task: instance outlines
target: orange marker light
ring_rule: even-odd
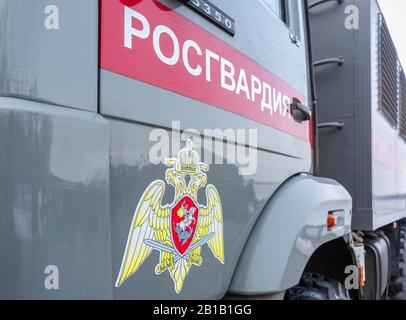
[[[359,268],[359,283],[361,287],[364,287],[365,283],[365,270],[364,266],[361,265],[357,268]]]
[[[337,218],[333,213],[329,213],[328,215],[327,222],[327,226],[329,231],[330,231],[336,226],[337,222]]]

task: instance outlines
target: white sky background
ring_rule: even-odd
[[[378,0],[378,2],[384,15],[389,29],[396,46],[400,60],[404,69],[406,69],[406,0]]]

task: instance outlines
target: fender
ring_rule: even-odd
[[[241,255],[233,276],[229,290],[232,294],[251,295],[269,294],[283,291],[296,285],[299,281],[305,267],[313,253],[323,244],[343,236],[351,232],[351,217],[352,199],[348,192],[336,181],[304,174],[293,177],[286,181],[271,198],[258,219]],[[337,219],[337,224],[332,230],[328,230],[327,225],[328,212],[333,212]]]

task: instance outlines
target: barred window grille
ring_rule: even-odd
[[[398,103],[398,58],[396,50],[384,18],[382,14],[380,14],[379,19],[379,108],[383,113],[394,128],[398,128],[398,116],[399,112]]]
[[[400,120],[399,131],[401,137],[406,141],[406,77],[404,71],[402,70],[400,74],[399,95],[400,116]]]

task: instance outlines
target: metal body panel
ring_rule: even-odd
[[[378,56],[379,46],[378,33],[380,8],[376,2],[372,0],[371,5],[371,87],[372,131],[372,205],[374,209],[374,214],[381,220],[387,223],[398,220],[406,216],[406,141],[399,136],[399,130],[392,127],[379,109],[379,75]]]
[[[285,180],[299,172],[312,172],[312,151],[309,143],[284,132],[180,94],[102,69],[100,75],[100,111],[111,124],[111,199],[112,231],[113,277],[117,276],[127,236],[127,230],[139,198],[152,180],[164,178],[165,166],[151,164],[148,159],[148,153],[153,144],[149,139],[150,132],[156,128],[169,129],[173,121],[180,121],[181,130],[192,128],[199,130],[205,140],[212,139],[203,133],[202,129],[256,129],[258,133],[258,165],[255,174],[247,176],[239,176],[237,164],[211,164],[207,182],[215,185],[222,200],[224,220],[225,265],[218,264],[207,248],[202,250],[203,266],[191,270],[179,295],[174,290],[168,272],[157,276],[154,271],[159,255],[155,251],[136,273],[120,287],[114,289],[114,298],[125,299],[139,298],[172,299],[220,298],[227,292],[233,272],[252,228],[272,194]],[[235,18],[238,26],[236,36],[232,38],[189,9],[173,1],[164,1],[169,7],[208,31],[272,72],[307,97],[307,74],[305,41],[296,46],[290,39],[288,28],[260,0],[248,5],[243,0],[238,3],[214,2],[223,10]],[[291,61],[296,68],[284,68],[282,61]],[[166,198],[165,204],[174,196],[171,187]],[[199,90],[198,84],[188,83],[192,90]],[[201,155],[208,153],[203,147],[196,150]],[[260,26],[253,26],[250,20],[254,17]],[[171,139],[180,139],[169,132]],[[235,142],[228,140],[223,143],[231,144]],[[139,42],[136,50],[142,50]],[[170,150],[173,156],[178,150]],[[176,77],[176,73],[165,75]],[[203,193],[200,200],[205,201]]]
[[[222,201],[224,221],[224,239],[225,265],[218,264],[208,248],[202,248],[203,266],[193,267],[185,280],[182,291],[178,294],[174,291],[172,281],[168,272],[156,276],[154,270],[159,260],[159,253],[153,252],[136,273],[118,288],[114,288],[114,297],[120,299],[175,299],[221,298],[227,291],[236,265],[254,224],[263,211],[264,207],[275,191],[286,179],[300,172],[312,172],[312,151],[310,143],[276,129],[183,95],[106,70],[100,69],[100,112],[111,124],[111,165],[110,170],[111,184],[112,245],[113,277],[117,277],[127,237],[127,232],[139,199],[147,186],[156,179],[164,179],[165,166],[152,164],[148,159],[149,151],[154,144],[149,138],[151,131],[158,128],[167,131],[172,145],[172,139],[179,139],[178,132],[170,132],[172,121],[180,121],[180,130],[191,128],[199,130],[202,138],[208,140],[213,137],[204,134],[203,129],[256,129],[258,133],[257,171],[253,175],[241,176],[238,172],[238,165],[228,163],[217,154],[203,147],[196,149],[201,156],[211,152],[210,157],[220,157],[226,164],[210,164],[207,182],[216,186]],[[247,4],[242,0],[240,4],[212,1],[235,19],[238,26],[235,38],[231,37],[176,1],[163,1],[166,5],[206,30],[275,74],[307,98],[308,91],[305,41],[296,46],[290,41],[288,28],[260,1]],[[173,188],[168,187],[163,203],[168,203],[173,197]],[[283,61],[287,58],[296,68],[284,68]],[[188,84],[191,91],[199,90],[199,86],[193,82]],[[236,141],[225,139],[223,147]],[[259,26],[252,25],[250,17],[255,18]],[[170,148],[170,153],[173,157],[179,150]],[[203,192],[199,199],[203,204],[206,198]],[[176,73],[166,75],[171,76],[176,84]],[[138,42],[137,50],[143,50]]]
[[[283,153],[287,155],[305,159],[307,168],[312,157],[308,144],[285,133],[238,115],[222,110],[203,102],[151,85],[101,69],[100,86],[100,112],[104,115],[134,121],[138,121],[160,127],[171,127],[171,121],[180,121],[182,131],[191,127],[201,130],[203,128],[254,128],[258,130],[258,146],[267,150]],[[161,1],[166,5],[210,33],[274,74],[300,93],[307,101],[308,93],[308,75],[306,55],[307,50],[305,40],[297,45],[293,44],[289,37],[289,28],[261,1],[256,1],[248,5],[243,0],[238,6],[233,3],[220,3],[213,2],[237,20],[239,26],[235,37],[231,37],[185,6],[180,5],[178,1]],[[200,89],[191,82],[188,86],[191,92]],[[287,68],[283,66],[282,60],[289,61],[291,67]],[[254,17],[259,25],[254,28],[251,22]],[[176,84],[176,73],[165,75],[173,78]],[[305,38],[304,30],[301,26],[301,36]],[[300,25],[303,26],[303,17],[300,15]],[[302,2],[298,1],[300,10],[302,10]],[[275,140],[267,138],[275,135]]]
[[[2,1],[2,13],[11,29],[2,28],[2,62],[1,95],[28,99],[0,98],[1,156],[0,247],[7,259],[0,264],[0,296],[6,298],[203,299],[221,298],[228,290],[235,268],[242,283],[234,282],[233,287],[243,293],[279,292],[298,281],[305,261],[319,244],[349,232],[348,208],[350,200],[347,193],[334,182],[306,176],[292,178],[281,188],[299,193],[315,192],[303,202],[309,210],[298,207],[292,227],[283,235],[289,244],[282,260],[272,261],[275,273],[256,289],[249,284],[259,282],[256,273],[243,273],[253,268],[248,259],[256,237],[266,237],[276,257],[280,252],[279,243],[280,231],[287,223],[288,210],[273,211],[279,200],[273,200],[275,191],[288,179],[301,173],[311,174],[313,170],[311,129],[303,139],[275,128],[172,91],[102,69],[97,80],[97,1],[56,1],[61,13],[67,14],[58,33],[42,34],[44,1],[38,1],[28,9],[21,1]],[[155,274],[159,254],[154,251],[136,273],[119,288],[114,287],[122,259],[128,233],[137,204],[144,191],[153,180],[165,178],[165,165],[153,165],[149,158],[149,152],[154,144],[150,139],[151,130],[161,129],[169,134],[170,140],[178,139],[179,131],[169,132],[172,121],[181,121],[180,129],[257,129],[258,145],[247,141],[243,146],[257,149],[257,170],[251,175],[239,175],[240,166],[233,163],[211,163],[207,182],[216,186],[221,199],[223,211],[225,263],[220,265],[207,246],[202,248],[203,265],[192,268],[179,295],[175,291],[169,273]],[[288,27],[261,1],[213,2],[236,19],[236,36],[232,38],[200,16],[175,1],[161,1],[252,61],[272,73],[306,100],[308,96],[308,82],[307,50],[305,41],[292,42]],[[59,266],[60,290],[47,290],[44,285],[46,265]],[[339,217],[340,228],[327,235],[324,228],[327,211],[334,207],[344,211]],[[220,150],[208,150],[203,146],[196,151],[224,162]],[[300,196],[275,195],[282,200],[281,205],[302,204],[293,200]],[[33,27],[26,31],[27,25],[17,23],[20,16],[32,21]],[[305,39],[302,14],[299,14],[300,38]],[[173,198],[173,188],[168,187],[163,201]],[[222,147],[236,144],[233,139],[224,139]],[[251,253],[257,258],[265,250],[263,246]],[[41,41],[51,41],[51,49],[47,51]],[[205,194],[198,193],[199,201],[206,203]],[[212,136],[198,132],[203,139],[211,140]],[[175,156],[179,148],[170,149],[171,156]],[[190,91],[200,89],[191,82]],[[98,79],[100,100],[97,106]],[[303,1],[297,1],[302,12]],[[248,240],[255,224],[254,235]],[[140,3],[127,0],[120,3]],[[14,81],[18,86],[9,86]]]
[[[181,293],[177,295],[173,288],[172,281],[168,272],[156,276],[154,269],[159,260],[159,254],[154,251],[135,274],[120,287],[114,289],[114,297],[120,299],[181,299],[220,298],[227,292],[231,278],[241,253],[254,224],[263,211],[264,206],[282,181],[288,176],[294,175],[302,160],[259,150],[258,155],[258,170],[254,175],[242,176],[238,174],[238,166],[230,164],[211,164],[208,176],[208,183],[215,185],[221,198],[223,208],[225,265],[219,264],[207,247],[202,249],[202,257],[204,262],[202,266],[192,268],[185,282]],[[120,120],[109,120],[111,127],[111,164],[110,173],[111,183],[112,249],[113,277],[117,277],[127,236],[127,232],[130,225],[134,211],[139,199],[146,187],[155,179],[163,179],[166,167],[162,165],[153,165],[148,160],[148,152],[151,144],[148,140],[148,136],[153,128]],[[169,203],[173,197],[173,188],[168,186],[163,203]],[[205,193],[199,194],[199,202],[205,203]],[[278,170],[275,170],[275,163],[279,163]]]
[[[0,164],[0,250],[2,259],[0,265],[0,298],[5,299],[112,299],[111,286],[112,282],[110,240],[109,191],[109,132],[107,122],[98,115],[87,112],[11,98],[0,98]],[[59,271],[59,290],[48,290],[45,286],[47,265],[55,265]]]
[[[351,211],[352,199],[348,192],[338,183],[330,179],[318,178],[306,175],[300,175],[285,182],[277,191],[266,206],[251,235],[240,259],[230,287],[230,291],[241,294],[264,294],[277,292],[290,288],[298,283],[305,267],[311,256],[322,244],[338,238],[351,232]],[[331,232],[327,230],[326,221],[329,211],[341,210],[336,213],[337,219],[337,224]]]
[[[319,129],[319,142],[320,174],[334,179],[343,184],[353,197],[354,202],[352,228],[360,230],[374,230],[384,225],[402,218],[406,215],[405,200],[406,188],[403,170],[402,154],[404,155],[405,142],[399,138],[397,130],[391,127],[378,108],[378,19],[379,7],[375,1],[347,0],[340,4],[333,2],[311,9],[311,28],[313,40],[314,61],[335,57],[344,57],[343,66],[329,65],[316,68],[316,86],[318,98],[318,123],[344,121],[343,129],[331,128]],[[351,5],[355,5],[359,10],[359,29],[348,30],[344,24],[348,16],[344,10]],[[330,41],[334,34],[335,41]]]
[[[290,30],[282,20],[265,4],[263,0],[257,0],[249,2],[239,0],[231,2],[219,0],[210,1],[236,20],[236,35],[232,37],[187,7],[174,0],[160,0],[160,2],[172,9],[231,46],[235,48],[288,83],[304,96],[308,96],[308,84],[307,63],[306,56],[307,52],[303,12],[303,1],[299,0],[292,0],[297,3],[298,9],[298,19],[297,23],[300,34],[300,40],[296,46],[290,39]],[[285,61],[289,61],[290,69],[280,63],[281,60]],[[132,4],[131,0],[123,3]],[[256,23],[252,23],[254,18]]]
[[[56,0],[51,2],[44,0],[28,1],[20,0],[0,0],[0,7],[1,24],[0,29],[0,95],[23,98],[97,112],[98,61],[98,0],[83,1],[79,0],[72,0],[68,1]],[[47,29],[46,22],[51,23],[51,27],[60,29]],[[48,17],[53,18],[47,21]]]
[[[156,128],[172,129],[172,121],[180,121],[180,131],[195,129],[202,133],[206,129],[247,129],[257,129],[257,146],[269,152],[282,154],[289,158],[301,160],[297,172],[312,172],[312,154],[309,143],[278,130],[234,114],[208,105],[202,102],[135,80],[108,71],[100,70],[100,88],[101,114],[108,118],[115,118],[130,122],[136,125],[140,122]],[[173,155],[179,150],[172,150]],[[150,147],[154,144],[150,142]],[[235,140],[228,141],[235,142]]]

